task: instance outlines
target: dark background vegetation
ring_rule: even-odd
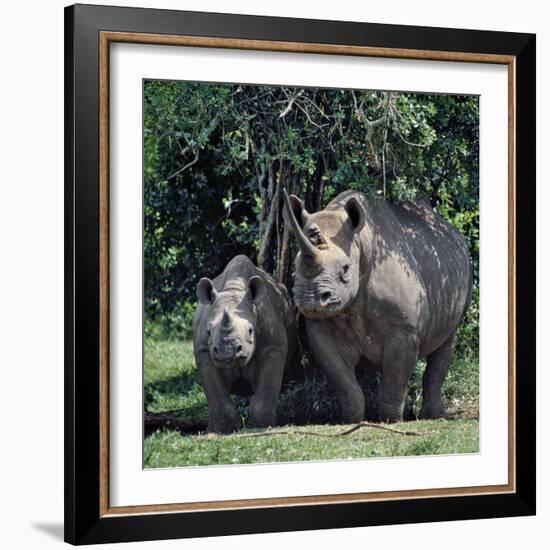
[[[472,304],[456,340],[453,365],[445,390],[448,403],[456,401],[460,410],[462,397],[477,400],[479,225],[478,178],[479,152],[479,97],[230,84],[213,84],[147,80],[144,84],[144,253],[146,364],[155,372],[161,360],[154,352],[160,342],[181,341],[190,339],[196,284],[201,276],[216,277],[234,255],[243,253],[290,288],[294,246],[283,224],[281,194],[283,188],[302,197],[309,212],[319,210],[339,193],[352,187],[376,198],[403,201],[420,191],[426,195],[435,209],[462,233],[468,241],[474,273],[474,288]],[[287,383],[280,399],[279,423],[324,423],[338,417],[338,406],[322,375],[310,364],[305,341],[298,365],[305,374],[300,380]],[[420,363],[410,387],[408,413],[414,415],[420,398]],[[146,410],[162,409],[163,393],[152,386],[146,389]],[[197,387],[196,373],[188,372],[193,378],[184,383],[174,376],[174,387],[164,387],[164,393]],[[374,393],[378,377],[377,373],[360,373],[367,396]],[[204,400],[198,399],[200,412],[206,413]],[[366,413],[375,417],[374,409]]]

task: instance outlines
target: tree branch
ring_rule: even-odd
[[[378,429],[401,435],[416,436],[434,435],[439,432],[433,431],[421,432],[410,430],[400,430],[386,425],[363,421],[354,425],[347,429],[333,434],[327,434],[319,432],[292,429],[288,430],[267,431],[237,434],[236,437],[259,437],[279,435],[306,435],[322,437],[339,437],[346,436],[362,428],[369,428]]]
[[[294,96],[292,96],[289,102],[285,108],[279,115],[279,119],[281,119],[285,117],[290,111],[291,110],[293,105],[297,98],[301,96],[304,92],[303,88]]]
[[[199,158],[199,152],[198,149],[195,153],[194,159],[178,170],[166,178],[166,180],[169,180],[175,177],[198,162]]]

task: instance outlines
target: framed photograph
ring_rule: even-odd
[[[535,35],[526,34],[81,5],[65,10],[65,330],[65,540],[82,544],[530,515],[535,511]]]

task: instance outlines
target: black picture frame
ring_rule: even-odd
[[[535,407],[535,81],[536,37],[529,34],[266,17],[85,5],[76,5],[65,8],[65,541],[74,544],[83,544],[271,532],[531,515],[535,514]],[[522,367],[515,370],[515,491],[504,494],[453,496],[326,504],[314,504],[145,514],[105,515],[100,512],[100,320],[100,119],[100,35],[102,31],[164,35],[181,35],[308,44],[326,44],[393,49],[513,56],[515,67],[515,244],[515,328],[516,356]]]

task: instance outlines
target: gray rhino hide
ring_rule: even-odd
[[[285,288],[278,284],[266,273],[257,267],[245,256],[237,256],[230,261],[223,272],[212,281],[202,278],[197,288],[199,303],[195,313],[193,329],[193,341],[195,358],[210,409],[208,431],[221,433],[234,431],[236,418],[235,406],[230,394],[251,395],[248,427],[261,427],[274,425],[276,406],[284,372],[294,348],[296,333],[294,310]]]
[[[418,356],[427,357],[427,367],[423,377],[423,404],[420,416],[424,418],[441,417],[444,413],[441,398],[441,386],[449,369],[452,341],[470,300],[471,290],[471,270],[467,245],[459,232],[432,210],[427,201],[419,200],[396,204],[380,199],[370,199],[360,192],[346,191],[330,202],[324,210],[310,215],[299,198],[285,195],[285,219],[299,244],[293,292],[297,308],[306,317],[307,331],[313,355],[335,389],[340,403],[343,420],[350,423],[362,420],[364,416],[364,396],[355,376],[355,368],[360,361],[382,370],[382,380],[379,390],[378,407],[381,421],[401,421],[407,386]]]

